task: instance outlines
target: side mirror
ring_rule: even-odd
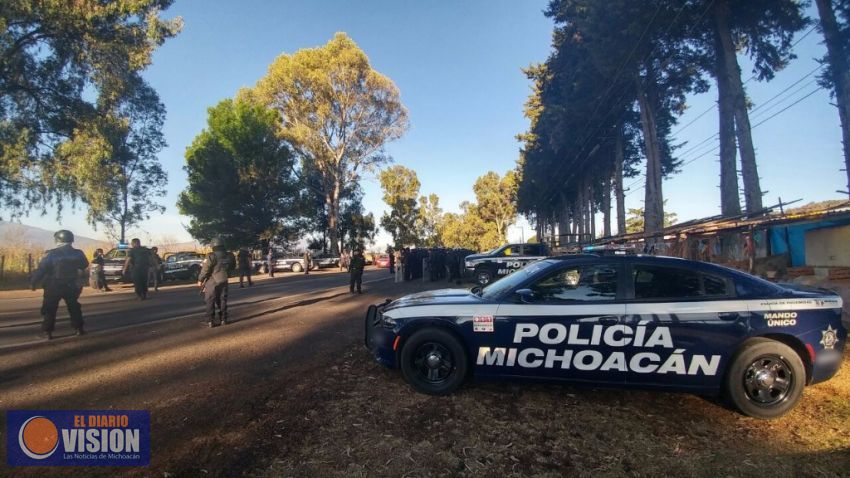
[[[478,295],[481,293],[482,288],[480,286],[476,286],[471,289],[471,293]]]
[[[534,292],[530,289],[518,289],[515,293],[516,298],[518,303],[531,303],[535,301]]]

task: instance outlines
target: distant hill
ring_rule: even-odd
[[[37,249],[50,249],[56,246],[52,235],[56,232],[36,227],[15,223],[0,221],[0,247],[18,246]],[[143,244],[147,246],[158,246],[161,253],[183,251],[201,251],[204,247],[196,241],[185,242],[162,244]],[[114,244],[112,241],[95,239],[75,234],[75,247],[85,250],[90,250],[100,247],[106,250],[112,248]]]
[[[3,221],[0,221],[0,244],[5,245],[17,245],[30,247],[38,249],[49,249],[55,247],[55,242],[53,236],[56,231],[49,231],[41,228]],[[81,249],[87,249],[99,247],[108,247],[110,242],[90,238],[83,236],[75,235],[75,246]]]

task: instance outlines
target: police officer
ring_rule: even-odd
[[[237,257],[239,274],[239,280],[240,288],[244,288],[243,278],[247,277],[248,287],[252,286],[251,272],[251,257],[249,251],[244,247],[239,250]]]
[[[214,237],[210,243],[213,251],[204,259],[198,279],[198,286],[204,288],[208,326],[213,327],[218,326],[215,322],[215,308],[219,310],[219,321],[220,325],[226,325],[228,315],[227,310],[228,276],[236,267],[236,259],[234,255],[226,250],[222,240]]]
[[[80,275],[88,266],[88,261],[84,253],[80,250],[72,247],[74,236],[69,230],[60,230],[53,235],[57,247],[47,252],[40,262],[31,279],[31,288],[35,291],[37,284],[42,283],[44,290],[43,302],[41,310],[43,315],[42,330],[42,337],[50,341],[54,329],[57,310],[60,300],[64,300],[70,316],[70,322],[78,337],[84,334],[81,306],[78,301],[82,289],[77,282]]]
[[[94,257],[91,262],[93,267],[96,266],[96,288],[105,292],[109,292],[113,289],[109,288],[107,283],[104,269],[105,261],[102,248],[97,248]]]
[[[160,280],[160,273],[162,261],[160,256],[158,254],[158,248],[155,246],[149,249],[151,253],[149,271],[149,277],[148,281],[153,284],[155,291],[158,291],[158,287]]]
[[[304,269],[304,273],[305,275],[309,274],[309,271],[311,267],[311,254],[309,251],[309,249],[305,249],[305,251],[303,255]]]
[[[151,257],[151,251],[146,247],[141,246],[140,239],[135,238],[131,240],[131,248],[128,252],[128,256],[123,269],[123,274],[126,276],[129,269],[131,274],[135,293],[139,300],[146,300],[148,289],[148,280]]]
[[[353,293],[356,285],[357,293],[362,293],[361,287],[363,271],[365,267],[365,259],[361,250],[357,249],[351,258],[349,267],[350,275],[350,292]]]

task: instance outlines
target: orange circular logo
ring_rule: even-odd
[[[25,421],[21,427],[19,434],[19,444],[23,452],[32,459],[44,459],[50,456],[57,449],[59,442],[58,430],[54,423],[46,417],[40,416],[35,416]]]

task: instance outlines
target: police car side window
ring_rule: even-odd
[[[700,273],[684,269],[644,265],[635,265],[633,271],[635,299],[643,300],[652,299],[673,299],[699,297],[703,295],[700,280]]]
[[[531,286],[536,300],[544,302],[608,301],[616,300],[617,290],[617,272],[615,268],[603,265],[570,268],[561,270],[544,278]]]
[[[727,281],[720,277],[708,275],[703,275],[703,281],[704,291],[706,296],[724,296],[729,295]]]

